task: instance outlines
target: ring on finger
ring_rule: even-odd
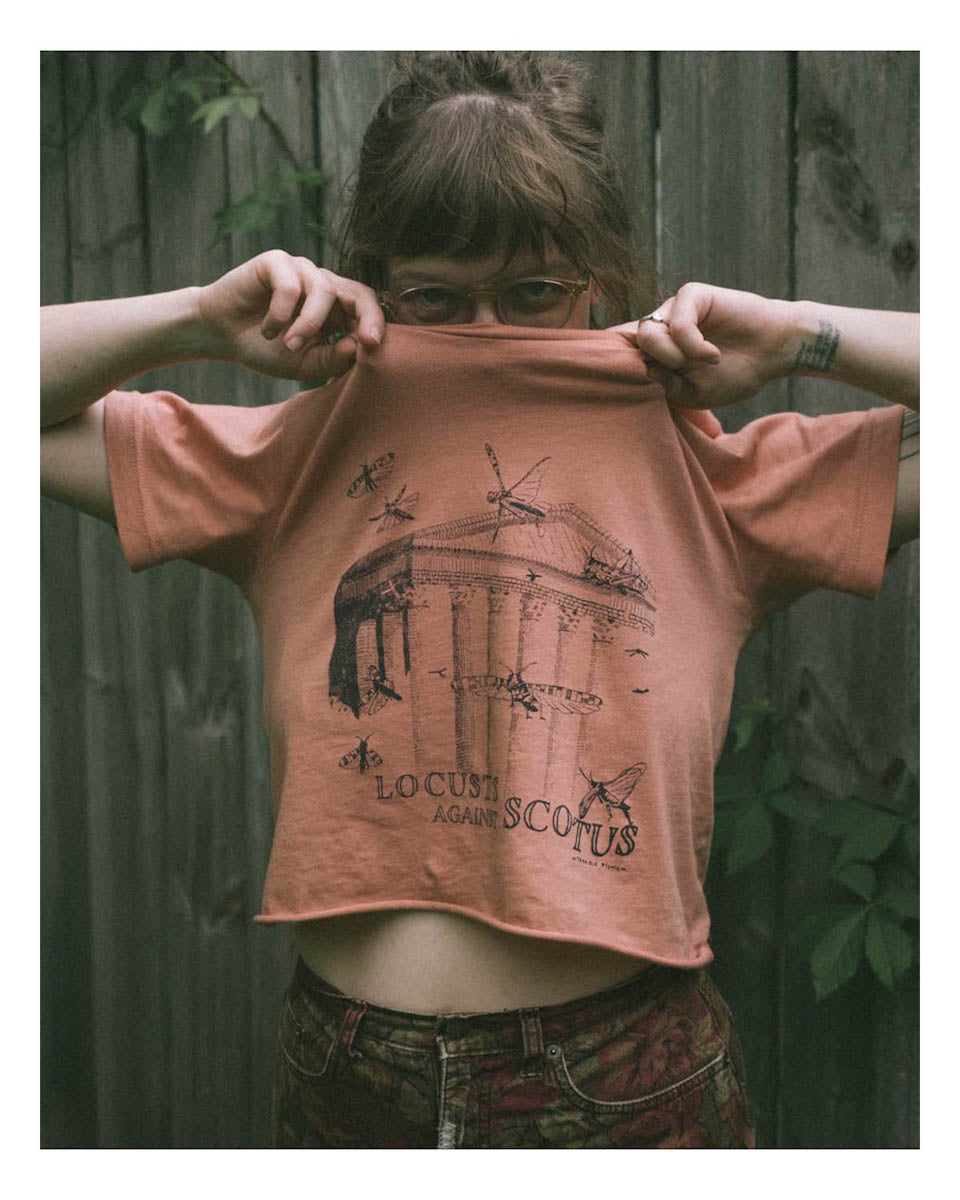
[[[660,310],[656,309],[640,318],[638,324],[648,320],[661,324],[668,325],[669,323]]]

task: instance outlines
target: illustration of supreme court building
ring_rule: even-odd
[[[632,641],[655,634],[652,590],[630,551],[603,531],[577,506],[559,503],[535,521],[495,511],[442,523],[402,536],[356,561],[341,579],[334,599],[336,636],[329,669],[329,694],[359,717],[399,705],[407,715],[418,771],[455,761],[457,770],[498,773],[504,786],[525,789],[527,795],[569,795],[584,783],[577,769],[588,753],[590,724],[609,700],[603,694],[603,662],[619,631],[631,631]]]

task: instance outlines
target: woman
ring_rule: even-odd
[[[781,414],[725,439],[707,410],[745,397],[787,373],[821,373],[915,409],[918,405],[917,318],[771,299],[695,283],[657,305],[655,283],[630,245],[630,223],[578,72],[555,59],[474,54],[408,56],[366,135],[339,275],[274,250],[204,288],[44,311],[43,466],[45,492],[115,524],[132,567],[185,556],[235,578],[252,604],[262,634],[277,828],[260,919],[296,922],[300,961],[283,1009],[274,1089],[277,1146],[750,1146],[754,1143],[738,1046],[727,1009],[706,974],[709,924],[702,893],[711,829],[710,778],[726,725],[736,650],[766,614],[818,584],[873,594],[888,550],[916,534],[918,434],[898,407],[811,421]],[[290,379],[336,378],[271,409],[234,409],[111,390],[157,365],[207,357]],[[619,326],[593,330],[601,305]]]

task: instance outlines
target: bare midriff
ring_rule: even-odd
[[[597,992],[636,975],[651,965],[649,961],[600,947],[513,934],[457,913],[407,909],[342,915],[297,924],[297,950],[311,970],[348,995],[384,1007],[419,1013],[472,1013],[555,1004]]]

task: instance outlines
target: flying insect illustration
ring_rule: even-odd
[[[388,479],[394,468],[395,462],[395,455],[391,451],[377,458],[372,464],[363,463],[360,473],[353,481],[347,491],[347,495],[352,498],[358,498],[365,493],[376,491],[380,485]]]
[[[451,680],[451,687],[456,690],[473,692],[482,691],[487,693],[490,699],[509,701],[511,707],[519,705],[524,709],[527,719],[535,714],[546,720],[541,710],[545,708],[560,712],[588,715],[598,711],[602,704],[602,699],[597,695],[559,685],[531,682],[524,678],[522,672],[525,668],[513,669],[504,665],[507,674],[503,676],[489,675],[463,677]]]
[[[485,444],[485,449],[498,480],[500,490],[490,490],[487,494],[487,502],[498,506],[498,517],[492,540],[495,541],[502,523],[509,517],[518,517],[522,520],[537,522],[547,514],[547,508],[535,503],[550,456],[546,456],[537,462],[510,489],[505,486],[496,454],[489,444]]]
[[[442,678],[446,678],[446,673],[447,667],[443,667],[438,669],[432,669],[428,670],[428,673],[435,674]]]
[[[402,696],[396,692],[392,681],[386,678],[385,672],[371,664],[368,670],[368,689],[361,698],[360,706],[372,714],[379,712],[389,700],[402,701]]]
[[[640,655],[645,658],[648,658],[648,652],[640,647],[625,650],[625,653],[631,656],[635,656]]]
[[[649,586],[634,558],[632,551],[628,551],[615,564],[594,556],[593,547],[589,553],[583,571],[584,577],[611,588],[624,595],[630,592],[643,596]]]
[[[413,520],[416,506],[419,500],[419,493],[414,493],[406,497],[406,483],[397,496],[391,501],[386,501],[384,511],[368,519],[371,522],[378,521],[378,532],[382,532],[387,529],[406,520]]]
[[[648,688],[636,688],[632,689],[633,694],[643,695],[647,694],[650,689]]]
[[[610,780],[598,781],[577,768],[589,784],[589,789],[582,797],[579,808],[579,816],[581,820],[586,817],[596,799],[606,807],[608,819],[612,819],[614,809],[619,809],[630,822],[631,816],[627,800],[632,793],[639,779],[646,769],[646,763],[635,763]]]
[[[373,750],[368,745],[371,735],[369,734],[361,740],[355,748],[340,758],[338,765],[342,768],[357,769],[362,775],[371,767],[378,767],[382,765],[382,758]]]

